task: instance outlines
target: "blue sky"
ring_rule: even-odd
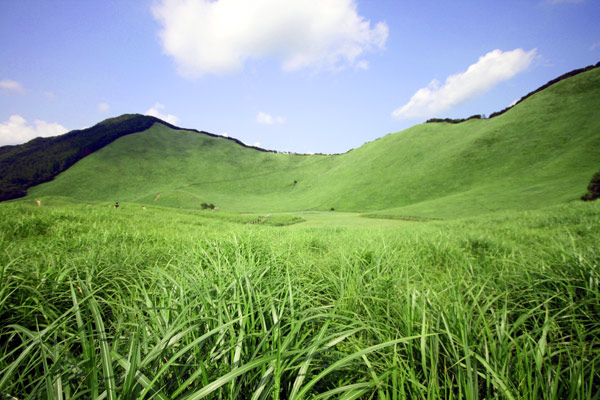
[[[0,145],[20,143],[37,136],[47,136],[87,127],[102,120],[125,113],[149,113],[169,120],[179,126],[232,136],[252,145],[283,151],[337,153],[422,122],[431,117],[465,117],[497,111],[564,72],[600,62],[600,0],[465,1],[343,0],[190,0],[90,1],[68,0],[46,1],[0,1]]]

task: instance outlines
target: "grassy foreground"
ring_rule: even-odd
[[[600,203],[572,203],[541,210],[450,221],[370,221],[353,227],[351,215],[342,215],[343,224],[335,225],[336,213],[302,215],[308,222],[286,226],[264,226],[272,217],[280,225],[301,221],[295,216],[237,216],[215,212],[166,209],[127,204],[116,210],[107,203],[36,206],[25,202],[0,205],[0,398],[110,399],[291,398],[426,398],[587,399],[600,397],[600,223]]]

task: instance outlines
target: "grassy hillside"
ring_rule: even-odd
[[[59,136],[46,138],[38,137],[24,144],[4,146],[0,147],[0,201],[23,197],[29,187],[52,180],[56,176],[70,167],[78,161],[100,149],[117,139],[132,133],[145,131],[155,123],[160,123],[176,131],[182,129],[154,117],[137,114],[125,114],[118,117],[107,119],[90,128],[75,130]],[[253,146],[246,145],[234,138],[227,139],[245,147],[267,152],[268,150]],[[195,132],[214,137],[219,137],[208,132],[196,131]]]
[[[600,69],[596,68],[559,82],[531,96],[508,111],[492,119],[467,121],[460,124],[422,124],[366,144],[343,155],[328,156],[318,155],[305,156],[267,153],[244,147],[232,141],[183,130],[174,130],[157,122],[148,130],[123,137],[82,160],[52,181],[31,189],[30,197],[61,195],[88,201],[126,201],[198,209],[202,202],[214,203],[217,207],[238,212],[309,210],[326,210],[366,212],[392,216],[457,217],[507,209],[531,209],[579,199],[600,164],[600,115]]]
[[[27,188],[50,180],[61,172],[66,170],[79,160],[105,146],[118,138],[131,133],[146,130],[155,122],[160,120],[153,117],[131,114],[105,120],[90,128],[72,131],[60,136],[45,138],[39,137],[20,145],[0,146],[0,201],[25,196]]]
[[[260,205],[272,205],[296,192],[300,193],[302,177],[315,171],[323,170],[334,160],[335,156],[303,156],[267,153],[244,147],[224,138],[217,138],[193,132],[173,130],[161,124],[155,124],[150,130],[121,138],[114,143],[91,155],[51,182],[31,190],[31,196],[63,195],[89,201],[104,200],[139,202],[161,205],[199,208],[202,202],[215,203],[218,207],[239,210],[254,210],[261,209]],[[266,197],[272,197],[270,203],[264,204]]]

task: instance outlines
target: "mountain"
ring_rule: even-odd
[[[600,68],[591,68],[574,75],[570,75],[527,96],[518,104],[490,119],[472,119],[459,123],[424,123],[384,137],[340,155],[299,155],[275,153],[242,145],[236,141],[203,132],[184,130],[149,117],[137,116],[118,117],[126,121],[152,121],[151,127],[122,135],[77,162],[50,181],[31,188],[29,197],[64,196],[85,201],[113,201],[197,208],[204,202],[233,211],[345,210],[389,216],[413,216],[447,218],[471,215],[506,209],[531,209],[580,199],[600,163]],[[0,151],[0,163],[5,155],[3,147]]]

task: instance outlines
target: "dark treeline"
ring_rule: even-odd
[[[513,104],[500,111],[494,112],[489,115],[489,118],[493,118],[503,114],[529,97],[559,82],[563,80],[577,75],[581,73],[586,72],[595,68],[600,68],[600,61],[597,64],[578,69],[573,70],[558,77],[548,82],[542,86],[520,98],[520,99]],[[443,122],[457,124],[474,118],[478,119],[485,118],[485,116],[475,115],[465,119],[436,118],[432,118],[426,121],[426,123],[438,123]]]
[[[476,119],[481,119],[486,117],[478,114],[477,115],[473,115],[465,119],[463,118],[459,119],[455,119],[445,118],[444,119],[440,118],[432,118],[426,121],[426,123],[443,123],[441,122],[456,124],[469,120]]]

